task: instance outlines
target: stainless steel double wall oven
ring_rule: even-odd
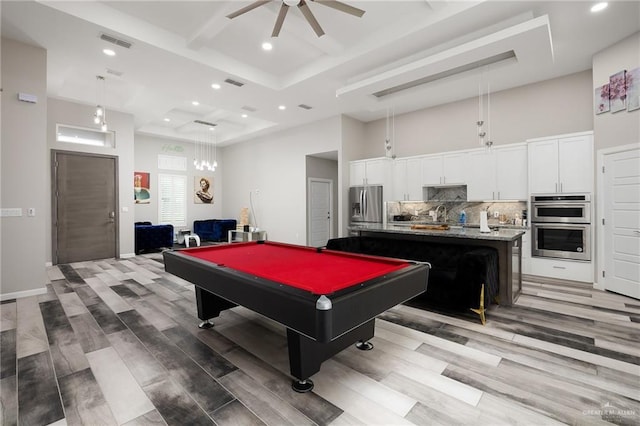
[[[589,261],[591,260],[591,205],[590,194],[539,194],[531,196],[532,257],[545,257]]]

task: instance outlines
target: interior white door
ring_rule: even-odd
[[[605,270],[604,285],[605,289],[635,298],[640,299],[640,149],[634,149],[605,156],[604,163],[605,170],[604,183],[604,236]]]
[[[331,210],[332,212],[332,202],[331,198],[332,190],[332,181],[321,179],[309,179],[309,246],[316,247],[325,246],[331,237],[332,219]]]

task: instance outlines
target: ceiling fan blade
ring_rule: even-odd
[[[350,14],[354,16],[361,17],[364,15],[365,11],[361,9],[348,5],[339,1],[333,0],[310,0],[319,4]]]
[[[284,20],[289,9],[289,6],[287,5],[283,2],[280,9],[276,22],[274,26],[273,31],[271,37],[278,37],[279,34],[283,24]]]
[[[227,14],[227,18],[232,19],[245,13],[265,4],[269,3],[272,0],[258,0],[254,2],[228,15]]]
[[[325,34],[323,30],[316,19],[306,3],[305,0],[301,0],[298,7],[308,22],[311,26],[318,37],[320,37]]]

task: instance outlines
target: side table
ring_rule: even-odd
[[[263,241],[267,239],[267,235],[266,231],[250,231],[248,232],[240,230],[228,230],[228,243],[238,242],[259,241]]]

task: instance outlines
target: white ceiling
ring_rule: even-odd
[[[278,38],[270,38],[282,0],[275,0],[231,20],[225,16],[253,2],[242,1],[2,1],[2,36],[46,48],[48,96],[92,105],[101,102],[109,109],[134,114],[136,132],[189,140],[196,139],[204,127],[193,120],[215,123],[218,143],[224,145],[343,113],[365,122],[381,118],[391,109],[397,114],[476,96],[480,79],[497,91],[590,69],[593,54],[640,30],[640,1],[615,1],[597,15],[588,10],[594,2],[582,1],[368,1],[344,0],[348,4],[366,11],[361,19],[308,0],[309,6],[326,34],[318,39],[298,8],[290,8]],[[424,78],[434,80],[381,98],[374,96],[375,92]],[[487,67],[478,65],[467,71],[468,64],[511,51],[515,57]],[[100,40],[102,33],[133,43],[129,50]],[[96,75],[106,76],[104,100],[100,98]],[[241,89],[223,82],[227,77],[245,84]],[[269,53],[260,49],[263,41],[271,41],[274,47]],[[108,47],[116,51],[116,57],[106,57],[101,50]],[[214,91],[210,84],[219,83],[223,88]],[[300,109],[299,104],[311,105],[311,110]]]

